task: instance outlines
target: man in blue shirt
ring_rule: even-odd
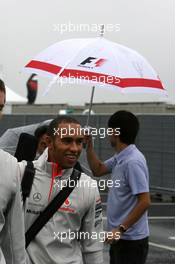
[[[111,172],[112,187],[109,188],[107,207],[107,212],[108,230],[113,233],[105,239],[111,245],[110,250],[110,264],[143,264],[145,263],[148,251],[148,242],[149,230],[148,225],[147,210],[150,204],[149,185],[149,176],[146,161],[142,153],[138,150],[134,144],[139,128],[139,123],[137,117],[130,112],[126,111],[118,111],[109,118],[108,127],[113,131],[110,135],[111,146],[115,149],[116,153],[114,156],[104,162],[99,160],[94,151],[92,141],[90,137],[87,137],[87,156],[89,164],[94,176],[101,176]],[[120,127],[120,134],[114,132]]]

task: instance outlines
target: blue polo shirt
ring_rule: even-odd
[[[111,158],[104,162],[108,170],[111,174],[111,178],[113,182],[113,186],[109,189],[107,205],[107,213],[108,229],[109,231],[123,223],[123,222],[137,203],[137,194],[142,193],[149,192],[149,175],[147,166],[146,161],[142,153],[137,149],[135,145],[130,145],[127,147],[118,154],[116,154]],[[139,220],[122,235],[121,239],[132,240],[136,240],[145,238],[145,237],[149,236],[148,220],[147,213],[146,211]],[[119,179],[120,186],[116,186]]]

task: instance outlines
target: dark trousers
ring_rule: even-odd
[[[110,250],[110,264],[145,264],[148,252],[148,237],[145,238],[140,240],[124,240],[120,239],[119,241],[111,245]]]

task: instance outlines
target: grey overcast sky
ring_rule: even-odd
[[[168,101],[175,101],[175,55],[174,51],[175,45],[175,1],[171,0],[162,1],[158,0],[110,0],[106,1],[98,0],[90,0],[86,1],[78,0],[71,1],[67,0],[62,1],[58,0],[27,0],[0,0],[0,8],[1,12],[0,21],[0,65],[3,65],[3,72],[6,83],[10,88],[26,97],[26,88],[25,83],[28,77],[26,73],[21,72],[22,67],[39,52],[43,49],[56,42],[64,39],[80,37],[95,37],[99,34],[97,32],[79,31],[60,33],[56,28],[61,24],[67,24],[71,23],[78,27],[81,24],[120,24],[120,31],[106,32],[104,37],[136,50],[144,56],[158,73],[165,86],[168,91]],[[64,103],[81,104],[89,101],[91,89],[87,86],[79,87],[58,87],[58,85],[54,85],[47,96],[43,96],[43,92],[49,81],[40,77],[38,98],[36,103]],[[123,95],[108,90],[104,90],[97,88],[95,92],[94,102],[101,102],[140,101],[157,101],[162,100],[156,95],[144,95]]]

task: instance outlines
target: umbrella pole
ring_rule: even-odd
[[[92,89],[90,103],[88,115],[86,125],[87,127],[89,124],[90,117],[92,108],[93,97],[94,97],[95,86],[93,86]],[[103,37],[104,35],[104,24],[102,24],[100,30],[100,37]]]
[[[93,97],[94,97],[95,86],[93,86],[92,89],[90,102],[88,115],[86,125],[87,127],[89,124],[90,117],[92,108]]]

